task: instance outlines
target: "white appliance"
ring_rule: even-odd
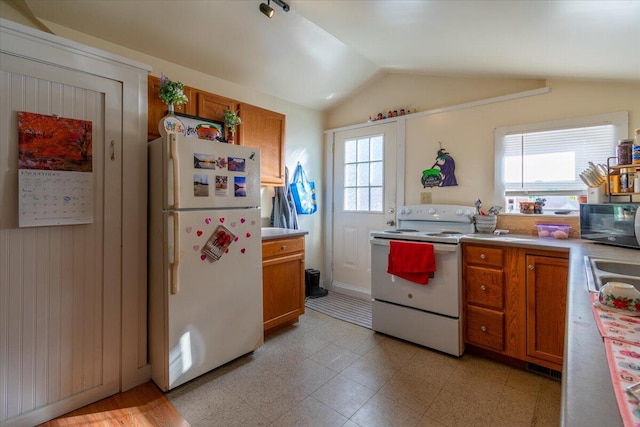
[[[167,138],[154,140],[149,145],[149,350],[152,380],[163,390],[167,391],[263,345],[263,331],[260,202],[260,154],[258,149],[171,134]]]
[[[373,306],[372,311],[372,326],[374,330],[453,355],[460,356],[464,350],[462,331],[462,276],[460,238],[464,235],[475,232],[472,220],[475,208],[470,206],[430,204],[400,207],[397,214],[398,228],[394,230],[375,231],[371,233],[371,273]],[[436,270],[427,285],[418,284],[388,273],[387,268],[391,241],[405,241],[433,245],[436,264]]]

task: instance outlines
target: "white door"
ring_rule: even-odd
[[[396,188],[397,183],[396,162],[396,123],[389,123],[335,133],[334,142],[333,236],[332,289],[356,296],[370,296],[371,291],[370,278],[371,271],[370,250],[370,231],[395,228]]]
[[[0,388],[0,425],[33,425],[118,392],[120,373],[121,240],[122,112],[122,86],[118,82],[1,53],[0,58]],[[18,228],[18,140],[17,111],[23,111],[92,121],[93,220],[92,224]]]

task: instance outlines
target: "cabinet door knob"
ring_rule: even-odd
[[[282,245],[281,248],[281,250],[286,250],[287,248],[287,246],[286,245]]]
[[[485,285],[481,285],[480,288],[482,291],[486,291],[486,289],[487,289]]]
[[[485,326],[481,326],[481,331],[485,332],[487,331],[487,327]]]
[[[486,255],[485,254],[481,254],[480,257],[480,258],[484,260],[485,258],[486,260]]]
[[[530,264],[529,266],[528,264],[528,269],[530,270],[534,270],[534,265]]]

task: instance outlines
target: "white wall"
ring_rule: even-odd
[[[628,111],[630,115],[629,136],[635,128],[640,128],[640,82],[630,83],[620,83],[568,80],[550,80],[545,83],[551,89],[550,93],[478,107],[438,114],[409,117],[406,122],[405,191],[405,204],[419,204],[421,191],[432,191],[433,203],[448,203],[471,204],[479,197],[486,206],[493,202],[494,168],[494,129],[498,127],[618,111]],[[443,78],[395,75],[390,80],[390,85],[385,84],[386,98],[379,91],[379,87],[374,85],[355,97],[361,100],[370,99],[369,103],[362,102],[356,105],[351,101],[330,111],[327,120],[329,127],[344,125],[344,119],[369,116],[371,106],[384,101],[388,105],[400,105],[407,100],[413,100],[425,94],[438,94],[424,100],[427,104],[431,98],[436,105],[428,104],[428,108],[444,107],[505,94],[505,90],[516,92],[534,88],[536,82],[505,80],[461,79],[457,84],[455,78],[447,77]],[[423,170],[433,165],[440,142],[456,161],[457,187],[423,189],[420,180]],[[450,89],[451,95],[449,100],[440,86]],[[604,163],[607,159],[592,159],[597,163]],[[460,91],[469,93],[467,100]]]

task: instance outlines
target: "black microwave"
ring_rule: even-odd
[[[640,249],[640,203],[615,203],[593,204],[580,204],[580,226],[581,238],[605,244]]]

